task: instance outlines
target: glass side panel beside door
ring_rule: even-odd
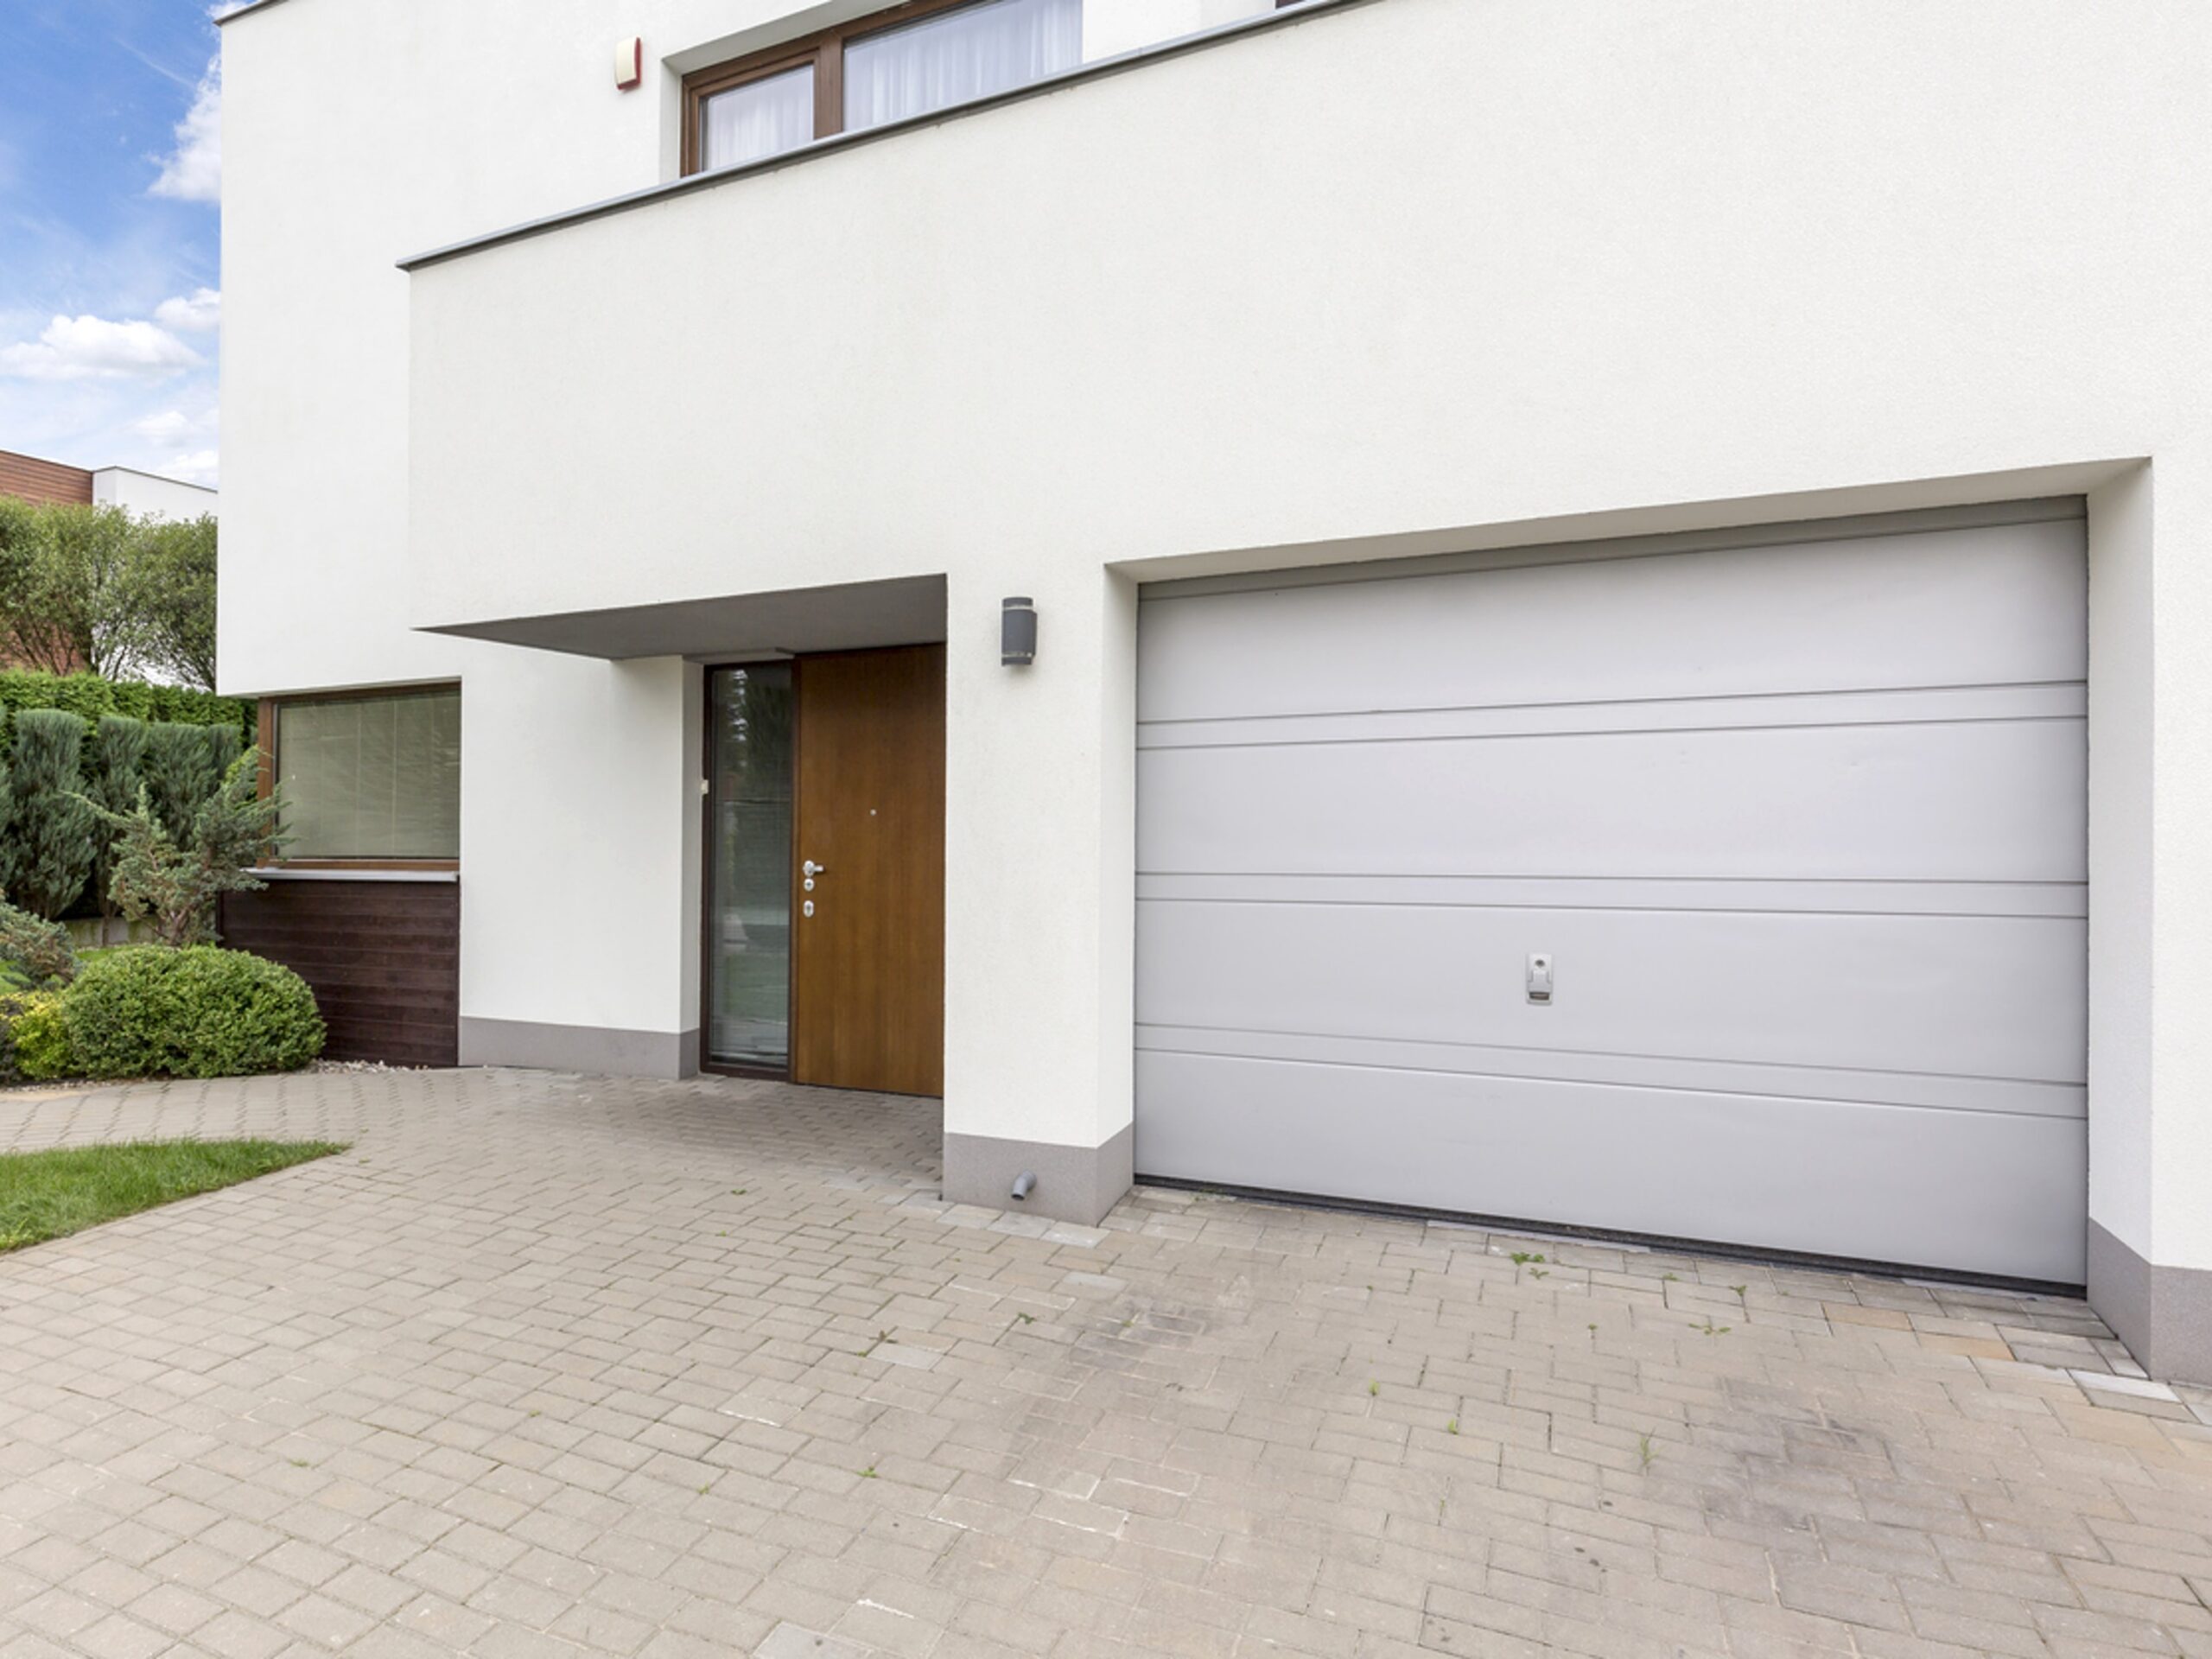
[[[710,753],[706,1058],[710,1064],[782,1073],[789,1067],[792,804],[792,675],[787,663],[715,669],[709,675]]]

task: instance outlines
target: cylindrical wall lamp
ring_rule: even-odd
[[[1026,596],[1011,596],[1002,600],[1001,623],[1001,662],[1004,666],[1028,666],[1033,663],[1036,652],[1038,622],[1033,600]]]

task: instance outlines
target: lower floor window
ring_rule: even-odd
[[[273,774],[283,799],[283,857],[291,860],[456,860],[459,853],[460,690],[454,686],[360,696],[279,701],[272,709]]]

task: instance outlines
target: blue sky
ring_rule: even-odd
[[[85,467],[124,464],[212,484],[217,481],[216,371],[219,310],[219,87],[217,35],[207,0],[0,0],[0,447]]]

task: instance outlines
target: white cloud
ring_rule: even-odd
[[[157,468],[159,474],[187,482],[213,486],[217,484],[219,474],[219,453],[213,448],[165,458]]]
[[[167,330],[149,321],[112,321],[87,315],[73,318],[56,315],[35,340],[0,347],[0,374],[39,380],[159,379],[203,365],[200,356]]]
[[[215,60],[198,85],[192,105],[175,128],[176,149],[162,161],[161,172],[149,188],[150,194],[187,200],[214,202],[220,199],[220,118],[221,99],[220,60]]]
[[[219,291],[202,286],[188,296],[164,299],[155,310],[155,322],[176,333],[198,333],[213,331],[219,326]]]
[[[188,415],[180,409],[171,408],[138,418],[130,423],[130,429],[144,440],[165,449],[184,449],[193,443],[212,435],[217,429],[217,415],[212,409],[199,416]]]
[[[215,484],[219,456],[214,442],[219,424],[219,409],[211,402],[200,405],[194,413],[189,401],[185,407],[168,407],[130,422],[128,429],[152,448],[158,457],[146,469],[189,482]]]

